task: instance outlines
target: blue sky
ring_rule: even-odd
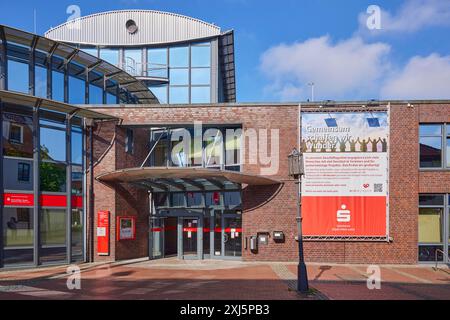
[[[430,98],[450,98],[450,11],[450,0],[370,0],[347,0],[343,1],[327,0],[280,0],[276,1],[254,0],[119,0],[98,1],[80,0],[39,1],[18,0],[0,2],[0,23],[30,31],[34,31],[33,10],[37,15],[37,33],[42,34],[51,27],[67,21],[66,7],[73,4],[80,6],[82,15],[117,9],[152,9],[180,13],[219,25],[223,30],[234,29],[236,34],[236,50],[238,102],[279,101],[298,101],[310,98],[309,82],[315,82],[315,100],[397,99]],[[373,3],[381,8],[381,31],[369,31],[365,25],[368,15],[365,10]]]

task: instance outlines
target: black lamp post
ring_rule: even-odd
[[[302,208],[301,195],[302,191],[301,186],[301,181],[304,171],[303,154],[296,149],[295,148],[288,157],[289,171],[289,176],[295,179],[298,187],[297,198],[297,213],[298,235],[299,260],[298,269],[298,275],[297,288],[299,292],[303,293],[307,293],[309,289],[306,265],[304,259],[303,247],[302,224]]]

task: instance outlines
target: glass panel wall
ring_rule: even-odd
[[[155,78],[168,78],[168,48],[154,48],[148,49],[147,56],[147,76]]]
[[[28,64],[9,59],[8,62],[8,90],[13,91],[29,94],[29,68]]]
[[[115,66],[119,66],[119,50],[117,49],[105,48],[101,48],[100,51],[100,59],[104,60]]]
[[[47,69],[42,67],[36,66],[35,73],[35,96],[41,97],[43,98],[47,98]]]
[[[124,50],[124,70],[126,71],[130,74],[134,76],[142,76],[142,49],[128,49]]]

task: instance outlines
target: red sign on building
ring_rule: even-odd
[[[106,211],[99,211],[97,217],[97,254],[100,256],[108,256],[110,253],[110,212]]]

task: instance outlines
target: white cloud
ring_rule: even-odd
[[[357,37],[333,44],[328,36],[318,38],[313,38],[300,43],[278,45],[266,51],[261,57],[261,69],[267,76],[271,83],[266,89],[275,93],[281,100],[306,99],[305,92],[309,92],[307,84],[312,81],[316,84],[316,91],[320,98],[336,100],[350,95],[356,98],[373,94],[378,92],[373,90],[383,74],[390,68],[386,58],[390,50],[390,46],[383,43],[367,44]]]
[[[450,98],[450,56],[441,56],[437,54],[432,54],[426,57],[422,57],[418,56],[411,58],[405,67],[394,73],[385,81],[381,89],[381,97],[384,99],[446,99]]]
[[[378,34],[386,32],[414,32],[428,27],[441,26],[450,26],[450,0],[408,0],[401,6],[397,12],[393,13],[383,10],[381,12],[381,30],[368,31],[366,24],[369,15],[365,12],[359,15],[360,33],[365,34]]]

